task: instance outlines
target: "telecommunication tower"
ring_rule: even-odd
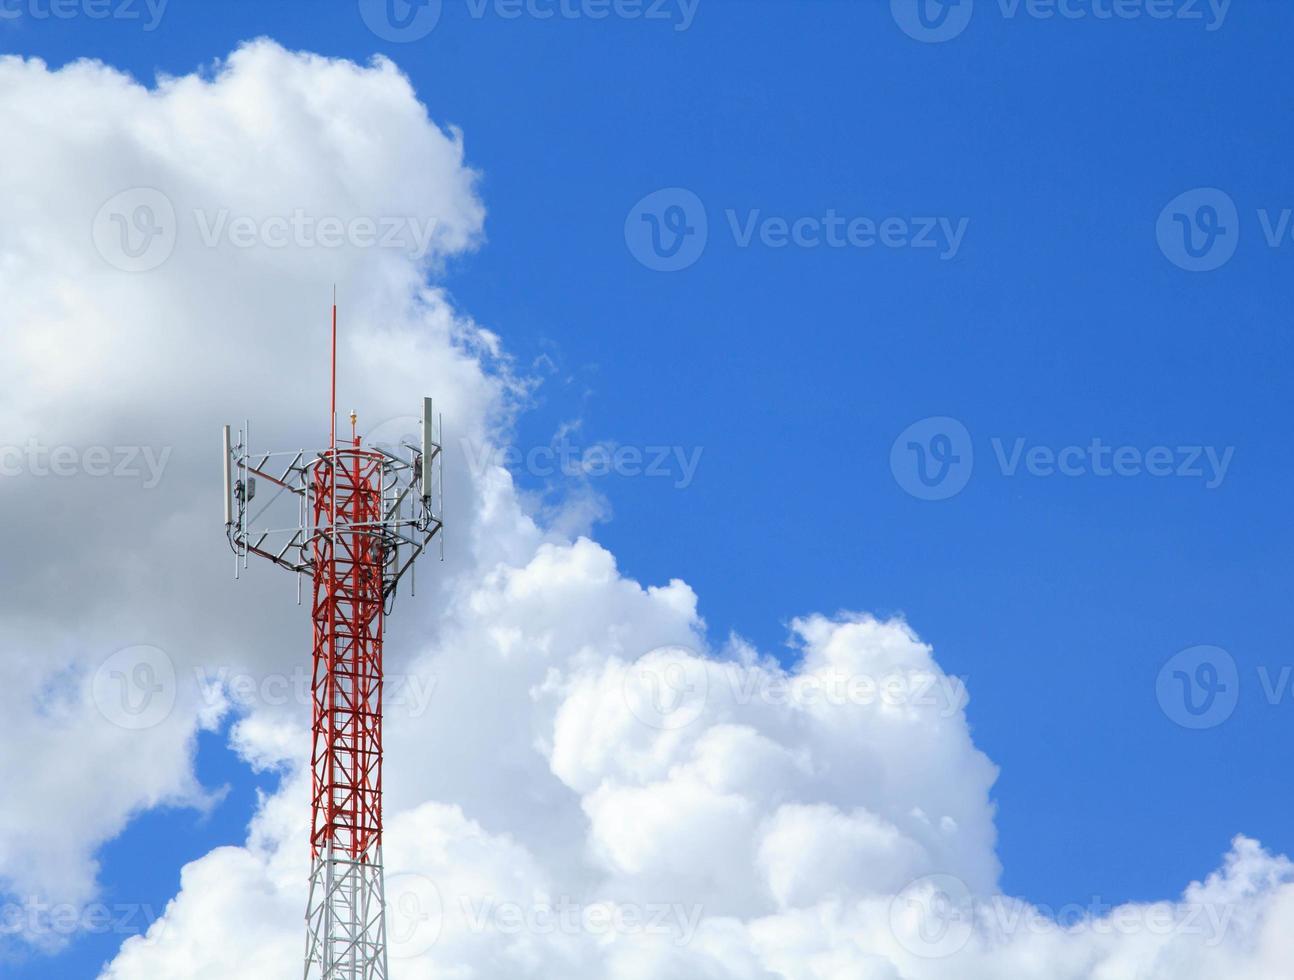
[[[392,445],[366,445],[354,432],[356,416],[351,413],[352,437],[338,445],[336,428],[337,306],[333,301],[331,343],[331,433],[328,449],[253,453],[246,424],[234,444],[229,425],[223,428],[226,532],[236,556],[236,576],[254,554],[298,575],[298,602],[304,577],[312,581],[312,867],[308,905],[304,980],[388,980],[382,837],[383,624],[399,585],[443,528],[441,517],[442,479],[441,434],[430,398],[423,398],[421,435]],[[253,512],[253,501],[268,488],[274,493]]]

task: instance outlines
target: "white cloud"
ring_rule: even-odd
[[[151,90],[101,65],[80,62],[53,73],[36,61],[0,58],[0,128],[17,151],[7,156],[0,230],[0,286],[5,293],[0,500],[25,519],[0,528],[0,709],[7,720],[0,765],[6,777],[6,804],[0,811],[0,891],[79,903],[94,894],[96,847],[119,833],[133,813],[162,803],[203,804],[191,771],[194,734],[220,714],[196,680],[196,668],[289,672],[305,629],[289,600],[292,583],[253,569],[250,586],[235,587],[220,525],[215,434],[219,424],[250,415],[258,444],[314,445],[327,430],[325,377],[328,290],[337,282],[345,305],[341,378],[343,397],[354,397],[367,426],[416,410],[424,391],[438,395],[460,439],[481,441],[524,391],[492,353],[497,339],[450,311],[440,294],[419,287],[422,271],[481,238],[483,212],[457,136],[430,125],[405,80],[388,62],[366,67],[289,54],[266,42],[243,48],[206,76],[164,81]],[[432,254],[420,260],[400,248],[208,248],[198,232],[195,214],[222,211],[258,219],[298,208],[314,216],[413,215],[434,220],[440,230]],[[177,215],[173,254],[151,273],[122,273],[100,254],[90,233],[101,204],[139,185],[163,191]],[[499,534],[480,538],[482,554],[498,558],[534,530],[499,495]],[[160,649],[137,688],[130,655],[95,675],[119,650]],[[120,697],[142,699],[157,682],[164,686],[141,729]],[[474,497],[459,461],[449,471],[450,500]],[[149,487],[148,459],[166,462],[156,486]]]
[[[0,59],[0,125],[24,151],[7,161],[0,271],[10,317],[0,408],[22,439],[78,448],[83,472],[65,479],[27,471],[0,483],[5,503],[31,520],[4,528],[1,581],[0,702],[8,726],[0,757],[13,798],[0,813],[0,890],[82,903],[95,894],[95,852],[138,812],[164,802],[205,803],[190,764],[194,732],[216,724],[234,702],[198,679],[292,677],[306,655],[307,625],[282,574],[259,568],[234,585],[220,536],[215,427],[245,411],[259,445],[310,446],[322,440],[325,286],[339,283],[344,312],[343,400],[397,430],[423,393],[435,393],[451,422],[447,474],[452,540],[444,567],[425,566],[418,601],[402,599],[390,624],[389,669],[431,693],[388,712],[386,803],[394,977],[746,980],[1087,980],[1274,980],[1294,955],[1294,869],[1240,838],[1219,872],[1170,902],[1060,916],[1066,927],[1000,898],[991,790],[997,771],[969,738],[963,689],[904,622],[812,615],[792,624],[796,663],[788,669],[736,638],[715,648],[685,582],[647,588],[622,576],[611,553],[576,532],[594,509],[578,496],[568,514],[533,520],[505,471],[477,465],[525,399],[530,382],[513,374],[498,338],[458,313],[423,277],[482,240],[484,213],[458,134],[437,128],[392,64],[358,67],[255,43],[210,71],[144,88],[106,67],[81,63],[53,73],[38,63]],[[244,846],[216,850],[186,867],[179,893],[147,937],[129,940],[104,975],[114,980],[281,976],[301,961],[306,883],[305,703],[253,682],[231,742],[250,765],[288,770],[281,791],[263,800]],[[198,216],[248,217],[252,228],[298,209],[317,218],[414,217],[435,227],[429,250],[341,245],[204,243]],[[124,273],[97,251],[92,226],[103,202],[140,185],[161,190],[177,215],[173,249],[153,271]],[[135,695],[175,672],[164,719],[141,729],[105,702],[95,672],[114,651],[146,645],[164,653]],[[158,486],[84,473],[85,447],[130,445],[173,450]],[[959,917],[923,916],[939,889],[965,904]],[[46,931],[26,928],[28,942],[56,942]]]

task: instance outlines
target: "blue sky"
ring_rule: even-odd
[[[1294,203],[1283,125],[1294,93],[1287,65],[1294,10],[1272,0],[1218,7],[1175,0],[1171,18],[1108,16],[1110,0],[1068,4],[1072,17],[1038,17],[1050,6],[963,0],[935,44],[905,35],[887,2],[702,0],[685,31],[677,3],[662,8],[672,19],[506,16],[448,0],[434,31],[400,44],[371,33],[355,4],[171,3],[154,31],[128,20],[44,19],[27,0],[0,34],[4,50],[57,63],[93,56],[139,76],[192,71],[254,36],[357,61],[385,53],[408,74],[435,121],[461,127],[489,214],[483,247],[446,270],[442,282],[462,308],[499,333],[523,366],[546,357],[552,371],[518,434],[519,447],[544,444],[563,422],[580,419],[571,441],[701,451],[694,475],[594,477],[615,512],[597,531],[631,577],[657,584],[679,576],[696,588],[713,635],[735,631],[782,655],[791,617],[842,608],[905,615],[950,672],[967,678],[974,739],[1003,770],[996,791],[1005,891],[1042,903],[1169,896],[1216,863],[1236,832],[1294,852],[1293,792],[1275,751],[1294,716],[1294,684],[1278,700],[1263,688],[1294,661],[1289,583],[1291,454],[1280,447],[1288,428],[1294,240],[1269,241]],[[222,843],[239,843],[254,802],[254,780],[213,737],[200,746],[203,780],[232,790],[209,817],[170,812],[145,818],[104,854],[105,887],[151,893],[159,909],[175,891],[180,865]],[[1192,731],[1160,670],[1178,652],[1207,643],[1236,663],[1226,721]],[[113,946],[93,936],[58,959],[15,968],[17,977],[88,976]],[[639,201],[672,188],[642,207],[665,230],[687,226],[686,268],[660,272]],[[1092,442],[1125,451],[1118,476],[1090,457]],[[1074,476],[1051,471],[1047,453],[1064,455]]]

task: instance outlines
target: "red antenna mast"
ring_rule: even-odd
[[[337,308],[334,288],[331,347],[330,447],[319,452],[251,453],[246,428],[232,447],[230,428],[224,426],[226,531],[241,570],[253,553],[312,581],[312,772],[311,872],[305,969],[306,980],[385,980],[388,976],[382,836],[382,716],[384,623],[389,604],[405,574],[443,527],[439,514],[441,448],[429,397],[423,400],[422,431],[393,445],[364,447],[359,436],[338,448],[336,435]],[[278,488],[275,496],[252,517],[247,514],[259,483]],[[251,526],[280,502],[278,515],[266,518],[267,531]],[[285,519],[284,507],[296,510],[296,525]]]
[[[331,400],[331,406],[330,423],[331,427],[330,442],[330,448],[336,449],[336,402],[337,380],[337,317],[336,288],[334,284],[333,291],[331,345],[331,384],[330,388]]]

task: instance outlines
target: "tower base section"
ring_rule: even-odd
[[[356,860],[344,855],[339,856],[331,847],[315,860],[312,871],[307,919],[307,944],[304,980],[388,980],[388,968],[383,867],[380,845],[365,860]]]

